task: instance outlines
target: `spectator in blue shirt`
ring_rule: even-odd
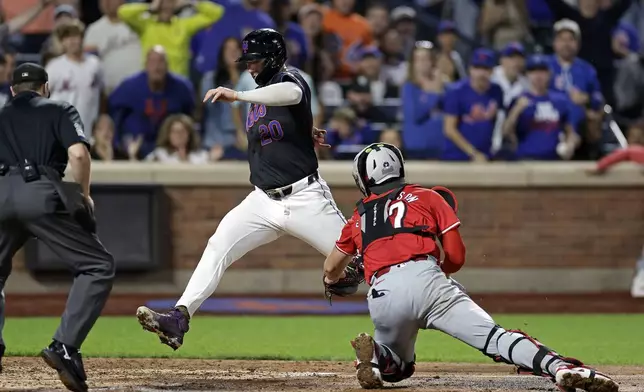
[[[544,0],[527,0],[526,3],[528,13],[530,21],[534,25],[541,26],[545,26],[553,22],[553,16],[551,11],[546,1]]]
[[[273,0],[271,4],[272,9],[271,16],[277,28],[283,35],[287,44],[287,49],[289,65],[302,69],[304,68],[311,54],[307,37],[302,27],[298,24],[290,21],[292,16],[291,0]]]
[[[442,156],[442,160],[487,162],[491,155],[492,139],[498,116],[503,109],[503,93],[501,88],[490,80],[493,67],[497,64],[493,52],[487,49],[477,49],[473,53],[469,69],[469,77],[448,87],[444,100],[444,132],[447,139]]]
[[[360,127],[355,113],[352,109],[344,107],[337,109],[334,113],[329,123],[328,130],[327,141],[332,147],[332,154],[334,159],[341,160],[352,160],[355,156],[367,143],[364,133],[364,129]]]
[[[403,84],[402,91],[403,122],[402,137],[408,159],[438,159],[442,153],[445,140],[442,128],[443,117],[441,110],[441,100],[447,78],[436,66],[434,62],[435,56],[433,46],[428,40],[417,44],[411,55],[409,66],[408,81]]]
[[[146,155],[154,149],[160,126],[167,116],[180,113],[192,115],[195,107],[195,95],[191,83],[184,77],[168,72],[168,66],[164,48],[155,45],[148,53],[146,57],[145,70],[126,79],[110,94],[108,105],[109,114],[114,121],[118,134],[115,142],[127,151],[137,151],[137,155]]]
[[[583,131],[585,144],[583,154],[595,155],[596,145],[601,136],[602,107],[604,100],[595,68],[587,62],[577,57],[581,34],[578,24],[572,20],[564,19],[554,24],[555,37],[553,45],[555,54],[550,59],[551,73],[551,88],[555,90],[566,94],[574,104],[570,114],[570,122]]]
[[[223,0],[218,1],[225,9],[224,14],[225,16],[212,26],[196,34],[192,40],[191,45],[194,56],[196,70],[201,74],[217,69],[218,65],[218,56],[221,47],[225,39],[229,37],[235,37],[240,40],[248,33],[253,30],[261,28],[275,28],[275,24],[268,14],[263,11],[259,8],[261,0]]]
[[[569,121],[570,102],[565,94],[549,90],[550,69],[548,59],[540,54],[529,58],[526,66],[529,83],[528,91],[524,92],[512,102],[508,110],[509,114],[504,124],[504,134],[511,140],[511,144],[516,148],[516,158],[522,160],[548,160],[571,159],[578,142],[578,136]]]

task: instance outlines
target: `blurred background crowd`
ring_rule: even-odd
[[[53,98],[68,101],[78,108],[92,143],[92,158],[104,161],[118,160],[203,163],[245,159],[247,104],[201,103],[204,92],[219,85],[239,90],[255,89],[254,79],[235,61],[241,52],[240,38],[255,28],[272,27],[283,33],[288,43],[288,64],[299,69],[314,91],[313,112],[317,126],[327,129],[331,149],[319,149],[320,159],[350,159],[367,143],[379,140],[400,146],[407,159],[452,161],[531,160],[596,160],[644,142],[644,0],[333,0],[322,2],[307,0],[227,0],[207,1],[165,0],[142,1],[108,0],[2,0],[0,39],[0,105],[10,99],[9,83],[12,70],[23,61],[39,62],[47,66]]]

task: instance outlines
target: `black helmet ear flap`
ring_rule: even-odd
[[[357,186],[365,197],[370,195],[371,193],[368,186],[368,178],[366,178],[366,160],[368,155],[369,147],[366,147],[358,153],[354,159],[354,166],[352,175]]]

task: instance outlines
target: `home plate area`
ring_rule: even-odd
[[[88,358],[86,363],[91,391],[155,392],[160,391],[280,391],[361,391],[354,375],[352,364],[347,362],[308,362],[233,360],[165,359],[148,359]],[[504,391],[519,392],[556,391],[555,385],[545,378],[513,375],[513,367],[494,364],[466,364],[420,363],[413,377],[400,383],[386,385],[386,389],[403,389],[407,391],[462,392],[489,392]],[[39,358],[10,357],[5,359],[3,372],[0,378],[0,390],[31,391],[63,391],[55,372],[45,366]],[[622,392],[644,392],[644,369],[640,367],[623,367],[609,366],[601,369],[615,376]]]

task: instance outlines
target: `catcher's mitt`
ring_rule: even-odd
[[[431,188],[431,189],[439,194],[452,208],[456,214],[458,211],[458,202],[453,192],[449,189],[443,186],[436,186]]]
[[[323,277],[323,282],[325,289],[325,296],[329,301],[330,305],[332,302],[332,298],[334,295],[340,297],[345,297],[356,293],[360,284],[364,281],[364,270],[361,256],[355,256],[353,259],[345,269],[345,277],[341,279],[337,282],[332,284],[327,284]]]

